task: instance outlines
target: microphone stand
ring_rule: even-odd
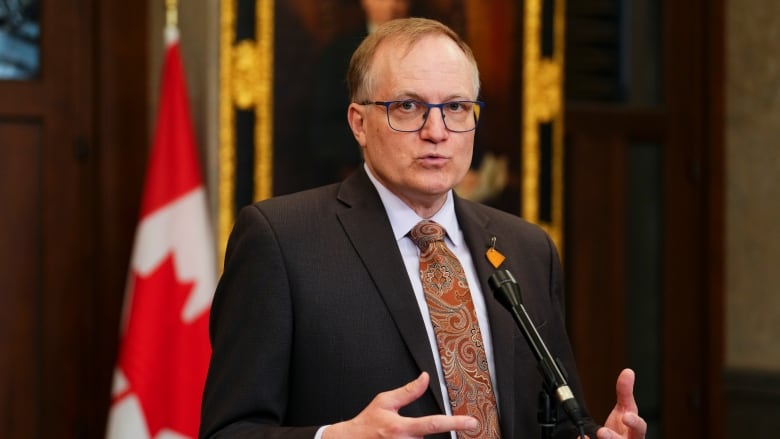
[[[581,438],[585,439],[584,428],[584,418],[577,401],[567,383],[562,366],[552,356],[526,311],[523,305],[519,287],[511,273],[507,270],[497,270],[488,280],[489,285],[500,303],[508,309],[518,325],[538,362],[539,369],[543,376],[545,383],[542,393],[546,394],[545,398],[554,398],[558,400],[569,418],[578,430]],[[548,420],[554,419],[552,405],[543,400],[540,395],[540,410],[538,417],[541,423],[543,417],[542,429],[543,439],[551,438],[554,427],[554,421],[550,427]]]
[[[544,388],[540,391],[538,400],[539,408],[537,419],[540,425],[541,435],[541,439],[553,439],[554,435],[554,430],[557,423],[557,419],[555,402],[546,388]]]

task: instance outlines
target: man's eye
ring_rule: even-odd
[[[465,108],[464,104],[460,102],[448,102],[450,103],[446,103],[446,109],[451,112],[458,112],[464,110]]]
[[[415,101],[410,100],[406,101],[403,101],[399,103],[399,107],[404,110],[408,111],[415,110],[419,106],[417,102]]]

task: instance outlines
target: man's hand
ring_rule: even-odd
[[[635,373],[630,369],[624,369],[619,375],[616,386],[617,399],[617,403],[605,422],[605,426],[599,429],[597,433],[598,439],[644,439],[647,427],[646,423],[638,414],[638,409],[633,394],[633,388],[635,380]]]
[[[418,399],[428,389],[429,375],[424,371],[418,378],[402,387],[378,394],[364,410],[351,420],[331,425],[323,431],[323,439],[352,438],[421,438],[426,435],[451,431],[459,431],[472,430],[478,428],[478,421],[472,417],[464,416],[433,415],[419,418],[409,418],[398,415],[399,409]]]

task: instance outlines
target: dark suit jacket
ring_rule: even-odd
[[[215,294],[211,315],[212,357],[204,395],[201,437],[313,438],[317,427],[353,418],[379,393],[402,386],[427,370],[431,377],[430,390],[400,412],[406,416],[421,416],[445,412],[434,361],[419,309],[380,198],[362,168],[344,182],[261,202],[241,210],[228,244],[225,267]],[[562,278],[557,253],[548,235],[518,217],[456,197],[455,210],[479,276],[491,325],[503,439],[539,437],[536,400],[543,384],[536,361],[511,316],[494,298],[486,281],[494,271],[484,254],[494,236],[497,249],[507,257],[503,265],[517,277],[527,310],[553,353],[561,358],[568,370],[575,395],[581,393],[564,325]]]

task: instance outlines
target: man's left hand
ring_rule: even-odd
[[[647,423],[638,415],[638,408],[634,398],[633,391],[635,379],[634,371],[630,369],[624,369],[618,377],[616,386],[617,402],[607,419],[604,426],[597,431],[597,435],[598,439],[641,439],[645,438],[647,427]]]

